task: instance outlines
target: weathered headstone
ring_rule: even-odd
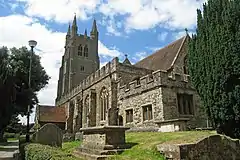
[[[33,139],[32,137],[33,142],[56,147],[62,147],[62,143],[63,135],[62,131],[59,127],[54,124],[49,123],[47,124],[46,124],[42,127],[36,132],[33,135]]]

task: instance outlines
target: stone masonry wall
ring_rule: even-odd
[[[159,151],[164,154],[167,159],[176,160],[240,160],[240,141],[231,139],[225,136],[217,135],[214,135],[207,137],[195,143],[181,144],[161,144],[157,146],[158,151]]]
[[[84,102],[87,96],[90,95],[92,89],[93,90],[96,92],[96,126],[100,126],[102,123],[102,125],[107,123],[107,120],[100,123],[100,96],[101,92],[104,87],[107,89],[109,96],[109,107],[113,106],[112,105],[112,87],[111,83],[112,81],[110,76],[107,77],[94,85],[83,91],[83,123],[83,127],[86,127],[86,114],[85,116],[86,110],[85,112],[86,106],[84,106]]]
[[[133,95],[129,96],[128,98],[120,99],[119,99],[118,103],[119,113],[123,118],[123,123],[125,126],[132,127],[145,127],[143,128],[150,127],[157,127],[157,125],[153,122],[163,120],[163,113],[162,96],[162,92],[161,88],[156,88],[154,89],[149,91],[141,94]],[[149,104],[153,105],[152,106],[153,119],[148,121],[143,121],[143,109],[142,107]],[[126,122],[126,110],[128,109],[133,109],[133,122],[127,123]]]
[[[124,124],[131,127],[147,127],[145,126],[152,127],[157,127],[156,122],[180,118],[178,112],[176,97],[176,93],[180,90],[187,92],[194,92],[193,88],[192,88],[187,75],[183,75],[177,74],[171,71],[167,72],[168,71],[159,71],[161,70],[153,72],[153,73],[140,78],[139,84],[135,81],[131,82],[127,85],[121,86],[119,84],[118,97],[118,107],[120,110],[120,114],[123,116]],[[152,107],[153,119],[147,122],[143,122],[143,112],[142,107],[151,103]],[[126,110],[133,109],[133,122],[126,124]],[[164,131],[170,131],[169,129]],[[177,124],[182,125],[178,123],[178,121]]]
[[[200,107],[200,99],[198,95],[195,90],[191,89],[183,88],[175,88],[163,87],[162,90],[163,96],[162,94],[163,103],[164,109],[163,107],[163,112],[164,120],[168,120],[180,118],[179,119],[183,118],[188,119],[189,119],[186,125],[190,128],[202,127],[206,127],[206,120],[204,112]],[[193,95],[193,108],[194,114],[192,115],[183,115],[179,114],[178,110],[177,93],[184,94],[188,94]]]

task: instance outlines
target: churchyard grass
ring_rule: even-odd
[[[122,154],[114,156],[108,159],[112,160],[164,160],[164,158],[158,151],[157,152],[156,145],[163,143],[176,143],[174,144],[183,143],[188,143],[195,142],[207,136],[216,134],[216,132],[214,131],[186,131],[184,132],[173,132],[169,133],[151,132],[138,132],[126,133],[126,139],[127,143],[135,143],[137,144],[130,149],[129,149],[123,152]],[[81,143],[80,141],[74,141],[70,142],[67,142],[63,143],[61,151],[62,152],[67,155],[71,155],[72,153]],[[71,156],[70,156],[68,160],[81,160],[81,159]]]
[[[62,151],[67,154],[71,154],[76,148],[80,146],[81,142],[79,141],[74,141],[70,142],[64,142],[62,146]]]
[[[19,139],[17,138],[9,138],[6,140],[10,141],[14,141]]]
[[[163,143],[188,143],[195,142],[207,136],[212,135],[217,133],[214,131],[187,131],[185,132],[174,132],[170,133],[150,132],[144,132],[126,133],[126,139],[127,143],[137,143],[137,145],[133,146],[131,149],[127,150],[121,154],[119,155],[114,156],[108,159],[115,160],[164,160],[164,157],[157,151],[156,146],[157,145]]]

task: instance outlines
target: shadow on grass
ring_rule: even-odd
[[[126,145],[127,149],[131,148],[139,144],[137,143],[131,142],[127,142]]]
[[[0,151],[8,152],[12,152],[18,150],[18,148],[0,148]]]
[[[18,146],[18,141],[7,141],[9,142],[0,143],[0,146]]]

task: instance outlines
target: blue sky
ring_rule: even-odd
[[[59,64],[61,57],[64,52],[65,35],[69,24],[73,19],[74,13],[76,13],[78,23],[78,32],[82,34],[86,28],[88,31],[88,35],[91,28],[93,19],[96,19],[99,32],[99,50],[101,65],[103,65],[114,57],[118,56],[122,61],[126,53],[132,63],[134,63],[151,54],[158,49],[179,38],[185,35],[185,28],[188,28],[190,33],[195,31],[196,23],[196,9],[201,8],[202,4],[206,0],[0,0],[0,46],[16,47],[27,46],[30,39],[35,39],[38,43],[35,53],[40,55],[42,64],[51,78],[48,86],[38,93],[40,104],[54,105],[54,101],[56,96]],[[34,118],[34,112],[31,116],[31,122]]]

